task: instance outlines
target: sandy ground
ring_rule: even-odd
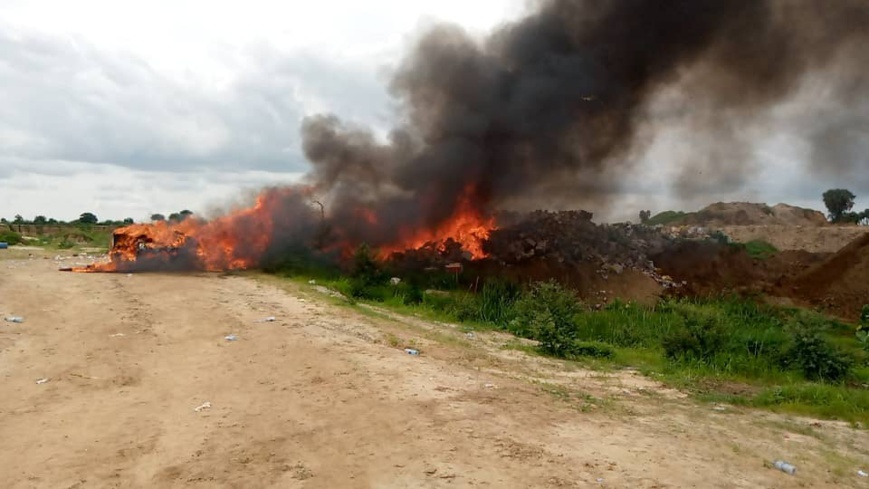
[[[869,435],[848,425],[698,403],[633,372],[597,372],[503,348],[516,341],[499,333],[468,333],[457,328],[341,305],[311,288],[260,276],[76,274],[57,272],[58,262],[14,250],[0,256],[0,314],[25,316],[24,324],[0,322],[0,488],[177,487],[300,488],[541,487],[868,487],[869,480],[857,476],[857,469],[869,470]],[[799,467],[792,477],[764,466],[765,460],[787,459]],[[410,356],[402,349],[409,344],[421,350],[421,356]],[[223,338],[231,333],[239,337],[234,343]],[[194,411],[208,401],[210,408]]]

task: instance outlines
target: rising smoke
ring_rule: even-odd
[[[453,215],[462,198],[470,198],[476,208],[488,212],[512,200],[544,193],[578,194],[580,201],[605,203],[617,193],[619,178],[631,170],[630,164],[664,123],[650,114],[650,102],[667,90],[680,94],[670,116],[698,132],[691,148],[696,154],[682,163],[683,177],[673,184],[682,192],[691,192],[700,179],[738,187],[753,171],[747,154],[751,141],[744,128],[763,127],[769,111],[805,87],[804,80],[824,81],[819,89],[839,104],[859,96],[864,105],[869,84],[869,4],[864,0],[609,0],[550,0],[537,2],[532,13],[520,21],[501,27],[481,43],[456,26],[440,25],[427,30],[396,72],[389,88],[400,106],[402,118],[385,142],[378,141],[368,129],[351,126],[332,114],[308,118],[303,125],[303,147],[313,167],[307,181],[325,203],[331,223],[350,241],[380,244],[395,242],[402,229],[432,228]],[[837,157],[850,151],[822,147],[825,142],[837,145],[843,140],[819,129],[815,152],[830,157],[816,164],[846,169],[849,163]],[[869,116],[864,110],[846,122],[864,133]],[[835,113],[827,113],[820,125],[839,128]],[[360,216],[360,209],[368,209],[375,218]]]

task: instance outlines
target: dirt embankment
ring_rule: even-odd
[[[762,240],[771,244],[780,250],[801,250],[813,253],[835,253],[856,239],[869,233],[869,227],[863,226],[824,226],[820,227],[810,226],[757,225],[747,226],[725,226],[720,229],[733,241],[739,243],[745,243],[756,240]]]
[[[863,304],[869,303],[869,234],[865,234],[829,258],[813,266],[794,279],[790,285],[793,294],[840,316],[856,320]]]
[[[765,225],[784,226],[799,226],[812,227],[827,226],[828,222],[823,213],[812,209],[802,208],[785,204],[778,204],[771,207],[765,204],[757,203],[733,202],[735,203],[714,203],[695,213],[690,213],[673,224],[719,228],[730,226]]]

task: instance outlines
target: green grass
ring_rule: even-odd
[[[773,256],[779,252],[777,248],[768,242],[761,240],[755,240],[747,242],[743,245],[747,252],[752,258],[764,260]]]
[[[89,247],[106,249],[110,247],[112,231],[83,225],[66,225],[61,228],[60,232],[49,234],[44,234],[26,239],[30,245],[43,247],[48,249],[71,250],[82,247]],[[19,234],[8,230],[0,230],[0,241],[4,241],[10,244],[21,244],[25,242]]]
[[[695,213],[687,213],[680,211],[674,211],[664,211],[653,216],[645,223],[651,226],[660,225],[666,225],[674,223],[676,221],[694,214]]]
[[[432,293],[425,282],[392,284],[381,282],[360,286],[359,279],[344,276],[336,269],[307,274],[289,273],[290,277],[303,283],[314,277],[319,284],[341,292],[353,303],[372,304],[398,313],[435,321],[460,324],[471,330],[503,330],[525,338],[545,341],[539,348],[517,341],[505,347],[530,353],[560,356],[590,368],[605,370],[630,367],[705,400],[725,401],[748,406],[869,424],[869,390],[869,355],[856,340],[854,327],[809,311],[763,305],[743,298],[727,297],[698,300],[664,300],[651,307],[617,301],[597,311],[571,306],[564,299],[576,300],[569,291],[550,290],[548,295],[521,290],[509,284],[495,282],[481,285],[477,294],[455,286]],[[854,366],[843,381],[837,383],[813,381],[791,360],[797,332],[807,329],[817,333],[828,347],[854,358]],[[673,352],[664,348],[668,345],[676,345]]]

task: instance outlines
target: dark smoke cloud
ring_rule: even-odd
[[[584,202],[605,202],[619,192],[612,183],[631,169],[630,162],[668,121],[653,118],[650,103],[667,90],[679,92],[670,117],[703,135],[696,140],[697,155],[684,163],[682,178],[674,184],[685,193],[708,180],[737,188],[750,172],[748,149],[755,131],[776,129],[763,126],[767,112],[799,90],[808,74],[823,80],[828,71],[834,100],[866,99],[869,34],[869,3],[864,0],[660,0],[552,0],[539,2],[534,12],[520,21],[502,27],[481,43],[456,26],[440,25],[426,32],[399,68],[389,88],[402,109],[402,117],[387,142],[379,142],[368,129],[349,126],[331,114],[309,118],[303,124],[303,148],[314,168],[307,180],[325,201],[332,222],[348,237],[376,244],[395,241],[403,229],[433,226],[452,215],[463,196],[485,211],[546,192],[576,193]],[[865,139],[866,111],[845,122]],[[846,141],[820,129],[817,141],[836,148]],[[828,114],[823,126],[839,130],[835,114]],[[371,209],[377,220],[363,219],[361,208]]]

